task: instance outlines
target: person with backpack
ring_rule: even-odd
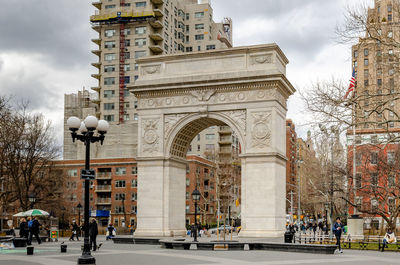
[[[36,240],[37,240],[38,244],[41,244],[41,240],[39,236],[40,226],[40,224],[38,220],[37,220],[33,215],[31,219],[28,223],[29,231],[29,237],[28,241],[29,245],[31,245],[33,236],[35,236]]]

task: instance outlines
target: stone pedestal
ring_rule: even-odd
[[[349,234],[352,236],[359,236],[363,235],[363,225],[364,221],[362,217],[356,216],[352,216],[347,219],[347,230],[348,228],[347,234]]]

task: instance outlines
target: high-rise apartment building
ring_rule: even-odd
[[[232,22],[228,17],[221,23],[214,23],[213,18],[213,12],[209,0],[144,0],[140,1],[126,0],[102,0],[93,3],[97,10],[90,19],[93,29],[99,33],[99,37],[92,40],[99,47],[92,51],[100,59],[92,64],[99,71],[91,76],[98,79],[98,85],[91,88],[98,93],[97,97],[91,100],[90,109],[80,110],[75,111],[78,117],[85,118],[79,114],[90,114],[106,120],[112,125],[102,148],[93,147],[93,158],[112,158],[136,157],[137,137],[137,100],[126,88],[128,84],[133,83],[140,75],[138,66],[135,62],[139,57],[176,53],[201,51],[226,48],[232,46]],[[64,159],[83,159],[83,145],[79,143],[72,143],[69,137],[64,137]],[[81,106],[76,104],[70,104],[78,97],[75,95],[66,95],[66,118],[73,113],[70,109]],[[69,130],[65,130],[67,136]]]
[[[104,0],[92,3],[97,9],[96,14],[90,17],[94,29],[99,33],[99,38],[92,40],[100,47],[92,52],[98,56],[99,60],[92,65],[98,68],[98,73],[91,75],[99,81],[99,86],[91,88],[99,93],[99,116],[113,124],[121,124],[130,121],[137,121],[138,117],[136,112],[137,102],[133,95],[126,89],[127,85],[135,81],[140,75],[138,66],[134,61],[140,57],[183,52],[193,52],[231,47],[231,19],[225,19],[223,23],[214,23],[213,18],[213,11],[208,1],[186,0]]]

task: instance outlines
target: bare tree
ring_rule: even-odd
[[[47,205],[52,203],[56,203],[60,195],[57,191],[57,187],[62,188],[62,175],[56,175],[52,173],[54,159],[59,155],[59,148],[56,144],[50,123],[46,122],[41,114],[31,114],[27,112],[25,103],[20,109],[15,109],[3,99],[0,100],[1,104],[0,137],[1,178],[3,187],[2,188],[1,197],[3,201],[3,205],[9,205],[16,202],[22,210],[26,210],[36,204]],[[33,203],[29,201],[29,193],[34,193],[37,200]]]

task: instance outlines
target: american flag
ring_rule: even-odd
[[[355,68],[353,68],[352,76],[350,80],[350,84],[348,89],[346,93],[344,98],[346,99],[348,96],[350,92],[354,91],[354,90],[356,86],[355,70]]]

